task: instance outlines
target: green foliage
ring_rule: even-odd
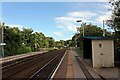
[[[62,40],[58,41],[56,41],[55,44],[56,47],[60,49],[65,46],[65,42]]]
[[[70,46],[75,47],[81,47],[82,45],[83,44],[79,41],[78,40],[79,37],[83,36],[83,26],[84,28],[84,36],[102,36],[102,29],[101,28],[96,26],[97,25],[90,25],[92,24],[88,25],[84,24],[86,25],[82,25],[82,26],[78,28],[79,33],[75,34],[72,38],[72,42],[71,40]],[[106,32],[107,32],[107,31],[106,30]],[[78,44],[79,44],[79,45],[78,46]]]
[[[17,28],[19,27],[14,27],[12,28],[8,26],[5,26],[4,29],[4,38],[5,42],[7,45],[5,47],[5,56],[10,56],[20,54],[27,53],[35,51],[42,50],[44,48],[49,49],[50,47],[51,51],[55,46],[55,40],[51,37],[45,37],[45,35],[41,32],[34,32],[34,34],[32,29],[28,29],[24,28],[23,29],[22,31]]]
[[[83,49],[81,48],[76,48],[76,50],[78,54],[82,59],[83,57]]]
[[[112,10],[111,21],[108,21],[107,24],[109,26],[115,31],[113,36],[117,37],[117,39],[115,39],[115,54],[117,55],[119,62],[120,60],[120,0],[110,0],[110,3],[112,7]],[[115,55],[115,57],[116,57],[116,56]]]
[[[5,56],[10,56],[20,54],[27,53],[35,51],[46,50],[50,51],[58,48],[60,49],[65,46],[65,41],[62,40],[58,41],[55,42],[54,38],[52,37],[47,37],[41,32],[34,32],[31,28],[29,29],[24,28],[21,30],[20,31],[18,27],[13,27],[13,28],[8,26],[4,26],[4,35],[5,33],[4,38],[5,42],[7,45],[5,47]]]
[[[27,53],[32,52],[31,47],[23,46],[22,49],[21,53],[22,52],[23,53]]]
[[[108,21],[107,25],[108,23],[108,26],[112,27],[115,31],[120,30],[120,0],[111,0],[110,2],[112,9],[111,21]]]
[[[46,38],[48,42],[48,44],[47,44],[50,48],[55,46],[55,41],[52,37],[48,37]]]
[[[83,28],[84,27],[84,36],[102,36],[102,29],[99,27],[95,25],[83,25],[85,26],[82,26],[79,28],[80,36],[82,36],[83,34]]]
[[[82,36],[83,36],[83,26],[84,28],[84,36],[102,36],[103,34],[103,32],[101,28],[95,25],[90,24],[88,25],[85,24],[83,25],[82,26],[78,28],[79,33],[75,34],[72,38],[72,40],[70,44],[71,47],[78,47],[82,48],[82,42],[79,40],[77,39]],[[109,33],[111,32],[109,32],[106,30],[105,29],[106,36],[113,36]]]

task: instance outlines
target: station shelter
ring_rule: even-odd
[[[95,67],[114,67],[114,40],[112,38],[106,37],[81,37],[77,40],[82,40],[83,46],[83,58],[86,59],[91,59],[92,66]]]

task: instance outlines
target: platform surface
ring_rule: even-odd
[[[91,60],[83,59],[81,59],[77,53],[73,50],[69,50],[68,53],[67,52],[62,62],[55,75],[54,78],[58,78],[62,79],[60,78],[65,79],[63,78],[70,79],[82,79],[87,80],[85,75],[81,68],[80,67],[75,57],[75,56],[79,57],[79,58],[82,62],[86,68],[92,76],[93,78],[97,80],[97,79],[101,80],[101,78],[103,78],[107,80],[111,79],[112,80],[112,79],[116,80],[120,80],[119,77],[119,73],[117,72],[120,72],[118,69],[119,68],[113,67],[115,68],[93,68],[91,62]]]

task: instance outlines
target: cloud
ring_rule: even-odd
[[[57,25],[56,27],[61,29],[62,30],[67,31],[74,32],[78,31],[76,29],[77,26],[78,28],[78,25],[76,21],[78,20],[82,20],[83,22],[87,22],[91,21],[89,19],[92,17],[96,16],[97,14],[93,12],[87,11],[73,11],[75,12],[70,12],[68,13],[64,16],[57,17],[55,18],[54,19]],[[83,15],[84,15],[84,16],[83,17]]]
[[[54,32],[52,33],[58,36],[63,36],[63,34],[59,32]]]
[[[14,27],[18,27],[21,31],[23,28],[23,26],[21,25],[17,25],[13,24],[15,25],[9,24],[5,24],[5,26],[8,26],[12,28]]]
[[[108,0],[2,0],[2,2],[108,2]]]
[[[69,38],[62,39],[66,41],[67,40],[71,40],[73,36],[73,35]]]
[[[98,5],[101,7],[106,9],[110,9],[111,8],[110,5],[100,4],[102,5]]]
[[[65,16],[66,17],[59,17],[55,18],[56,24],[57,24],[57,28],[59,28],[65,31],[70,31],[75,32],[76,30],[76,28],[74,24],[76,21],[77,20],[80,18],[77,18]]]
[[[82,18],[90,18],[97,15],[96,13],[88,11],[77,11],[69,13],[68,14],[69,16]]]
[[[76,27],[80,27],[82,22],[85,22],[88,24],[91,23],[94,25],[98,25],[100,28],[101,24],[102,26],[103,20],[106,20],[110,18],[111,12],[112,11],[102,11],[100,10],[95,12],[93,11],[75,11],[69,12],[62,16],[59,16],[55,18],[54,19],[56,23],[56,27],[60,29],[58,30],[61,30],[61,35],[60,33],[55,33],[60,36],[60,35],[64,36],[63,37],[67,35],[68,34],[64,34],[66,33],[64,32],[75,33],[77,32]],[[75,22],[78,20],[82,20],[83,21],[80,23]],[[109,6],[104,5],[105,8],[106,6],[106,8]]]
[[[96,18],[96,23],[97,21],[101,23],[102,23],[104,19],[105,20],[109,20],[112,13],[110,12],[100,12],[103,14],[101,15]]]
[[[75,21],[81,18],[77,18],[72,16],[63,16],[61,17],[57,17],[55,18],[56,22],[62,23],[65,22],[77,22]]]

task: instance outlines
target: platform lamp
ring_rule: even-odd
[[[82,22],[83,25],[85,23],[81,20],[77,20],[76,22]],[[84,35],[84,25],[83,27],[83,37]]]
[[[114,21],[112,20],[108,19],[110,20],[103,20],[103,36],[104,38],[106,33],[105,30],[105,23],[109,22],[112,23]]]

